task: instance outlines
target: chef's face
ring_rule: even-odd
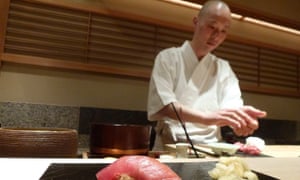
[[[195,30],[194,35],[192,41],[192,45],[197,56],[201,57],[217,48],[225,39],[230,26],[230,13],[229,15],[225,13],[215,13],[211,14],[207,14],[206,16],[199,17],[195,17],[194,20]]]

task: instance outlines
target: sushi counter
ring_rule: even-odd
[[[1,171],[0,175],[0,179],[11,179],[9,180],[20,179],[32,180],[39,179],[46,179],[49,177],[53,177],[48,179],[66,179],[60,175],[69,169],[68,174],[73,173],[69,171],[79,170],[83,173],[87,173],[88,176],[85,175],[86,179],[89,176],[95,178],[95,171],[99,170],[108,164],[112,163],[116,159],[108,158],[0,158],[0,167]],[[279,145],[273,146],[268,145],[262,153],[271,157],[263,156],[265,157],[257,156],[250,157],[248,156],[242,157],[252,170],[259,173],[264,174],[271,179],[293,180],[300,179],[300,173],[299,169],[300,165],[300,146]],[[177,168],[186,173],[190,173],[183,168],[188,168],[190,171],[194,168],[200,167],[206,172],[205,165],[210,169],[212,164],[219,160],[217,157],[211,157],[207,156],[204,158],[185,158],[163,159],[159,159],[159,160],[175,169]],[[78,174],[75,179],[80,179],[80,174]]]

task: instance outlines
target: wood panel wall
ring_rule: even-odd
[[[174,46],[180,46],[185,39],[191,39],[192,32],[178,28],[170,27],[139,20],[134,20],[124,17],[120,18],[112,15],[77,9],[48,4],[33,2],[25,0],[5,0],[3,6],[7,16],[2,16],[2,24],[5,30],[1,34],[4,40],[1,46],[1,61],[6,62],[26,64],[83,71],[98,72],[137,78],[147,80],[149,79],[155,56],[162,49]],[[298,54],[272,48],[229,39],[214,52],[214,53],[230,62],[233,68],[240,80],[242,90],[253,92],[298,97],[300,97],[300,59]]]

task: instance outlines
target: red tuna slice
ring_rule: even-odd
[[[247,154],[254,155],[259,155],[261,152],[261,150],[255,146],[253,145],[244,144],[239,142],[237,142],[234,144],[239,146],[239,151],[240,151]]]
[[[171,168],[155,159],[146,156],[138,155],[134,155],[130,156],[124,156],[120,158],[111,164],[101,170],[96,174],[97,180],[119,180],[123,179],[132,180],[179,180],[181,179]]]

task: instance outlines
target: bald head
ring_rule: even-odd
[[[200,18],[204,18],[208,16],[215,15],[227,17],[229,19],[231,19],[231,12],[229,7],[225,2],[218,0],[208,0],[203,6],[199,12],[198,17]]]
[[[231,24],[231,12],[227,4],[222,1],[218,0],[210,0],[205,3],[199,13],[198,16],[193,18],[194,28],[194,33],[193,37],[191,41],[191,45],[195,52],[198,58],[200,58],[204,56],[208,53],[212,51],[216,48],[225,40],[226,36]]]

